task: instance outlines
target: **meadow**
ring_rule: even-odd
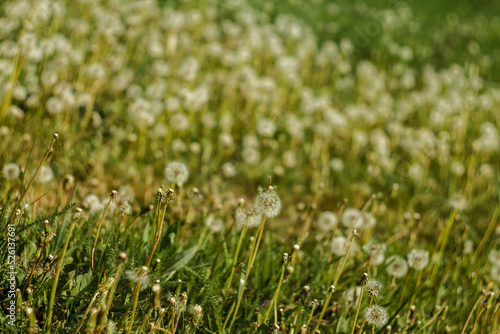
[[[351,333],[500,333],[500,133],[500,17],[500,4],[486,2],[416,1],[240,0],[4,0],[0,8],[0,333],[216,333]]]

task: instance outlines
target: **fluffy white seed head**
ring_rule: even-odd
[[[320,215],[318,219],[318,226],[320,230],[326,232],[330,231],[338,224],[338,220],[337,215],[333,212],[329,211],[325,211],[320,214]]]
[[[429,253],[426,251],[422,250],[412,249],[408,255],[408,265],[413,268],[417,270],[421,270],[425,268],[428,265],[429,261]]]
[[[276,192],[274,187],[270,186],[265,190],[260,187],[258,189],[259,193],[254,204],[254,208],[257,214],[267,215],[265,217],[271,218],[275,217],[280,213],[281,207],[281,200],[279,196]]]
[[[53,170],[50,168],[52,167],[46,166],[45,165],[41,167],[37,175],[36,180],[37,182],[42,183],[47,183],[51,181],[54,175]]]
[[[377,327],[381,327],[385,325],[387,323],[388,319],[388,314],[385,308],[376,305],[369,307],[365,312],[364,316],[368,324]]]
[[[259,225],[262,219],[262,214],[258,214],[256,211],[252,210],[246,210],[242,207],[238,207],[236,211],[236,218],[237,222],[243,225],[251,227],[254,227]]]
[[[343,225],[349,228],[354,228],[358,229],[363,226],[364,222],[363,215],[359,210],[352,208],[347,208],[342,215],[341,221]]]
[[[498,267],[500,267],[500,251],[492,249],[489,253],[488,258],[491,263],[495,266]]]
[[[6,163],[3,168],[2,171],[6,178],[10,180],[13,180],[19,177],[20,173],[20,167],[15,163]]]
[[[187,168],[185,164],[178,162],[175,161],[168,164],[165,169],[165,175],[168,181],[176,183],[177,185],[181,185],[185,183],[189,177],[189,173]]]
[[[408,269],[408,264],[402,257],[395,255],[389,257],[385,262],[389,264],[388,265],[386,269],[389,274],[389,275],[397,277],[402,277],[407,273]]]
[[[209,215],[205,220],[205,225],[214,233],[220,232],[224,227],[224,224],[222,220],[213,216]]]

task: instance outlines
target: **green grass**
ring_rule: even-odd
[[[0,331],[8,333],[316,333],[371,333],[495,333],[499,331],[500,232],[499,213],[500,118],[498,20],[494,15],[499,5],[482,2],[410,2],[248,1],[93,1],[28,2],[10,0],[0,5],[0,226]],[[10,304],[16,323],[10,323]]]

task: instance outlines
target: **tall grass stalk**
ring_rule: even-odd
[[[250,256],[247,264],[245,276],[244,281],[242,285],[241,292],[238,297],[231,321],[229,325],[228,332],[231,332],[231,328],[235,321],[237,316],[239,307],[244,294],[244,290],[246,285],[248,281],[248,278],[252,268],[259,246],[263,232],[264,227],[266,219],[266,215],[263,215],[255,236],[254,241],[252,244],[250,251]]]
[[[63,247],[53,280],[53,283],[50,298],[48,303],[48,307],[49,307],[45,325],[44,328],[45,333],[50,334],[52,330],[52,318],[55,301],[55,296],[57,291],[57,287],[61,271],[64,265],[64,261],[66,253],[73,230],[76,224],[75,218],[72,220],[69,231],[67,235],[65,243]]]

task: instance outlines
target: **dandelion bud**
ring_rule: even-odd
[[[184,292],[179,295],[178,301],[175,306],[176,312],[184,312],[186,308],[187,300],[187,294],[188,293]]]
[[[297,244],[295,244],[292,249],[291,255],[290,255],[289,259],[289,263],[293,263],[296,257],[298,250],[299,252],[300,246]]]
[[[153,299],[152,303],[155,309],[159,309],[160,307],[161,289],[161,288],[160,284],[156,283],[152,286]]]
[[[412,321],[414,320],[415,310],[416,309],[415,305],[411,305],[410,308],[409,320]]]
[[[161,260],[158,258],[157,258],[153,266],[153,270],[157,270],[161,263]]]
[[[118,255],[118,257],[119,261],[123,262],[123,263],[127,261],[127,257],[128,258],[126,253],[124,252],[120,252]]]
[[[285,269],[285,270],[283,278],[283,282],[286,282],[291,274],[293,273],[294,269],[293,267],[289,266]]]
[[[335,285],[331,285],[328,290],[329,293],[334,293],[335,289]]]
[[[93,334],[97,324],[97,319],[98,309],[96,308],[92,308],[90,311],[86,326],[86,331]]]
[[[118,200],[119,196],[117,191],[116,190],[112,190],[110,197],[114,199],[112,200]]]
[[[37,331],[37,326],[36,322],[37,322],[33,308],[29,307],[27,307],[25,311],[26,315],[28,318],[28,322],[27,333],[29,334],[36,333]]]
[[[289,259],[288,253],[283,253],[282,261],[282,265],[285,265],[288,261],[288,257]]]
[[[56,141],[59,139],[59,135],[58,132],[54,132],[53,137]]]
[[[302,289],[300,296],[303,299],[301,300],[306,300],[308,295],[310,291],[310,287],[307,285],[305,285]]]
[[[162,188],[158,188],[157,191],[156,198],[157,196],[157,201],[162,201],[163,197],[163,194],[164,192]]]

